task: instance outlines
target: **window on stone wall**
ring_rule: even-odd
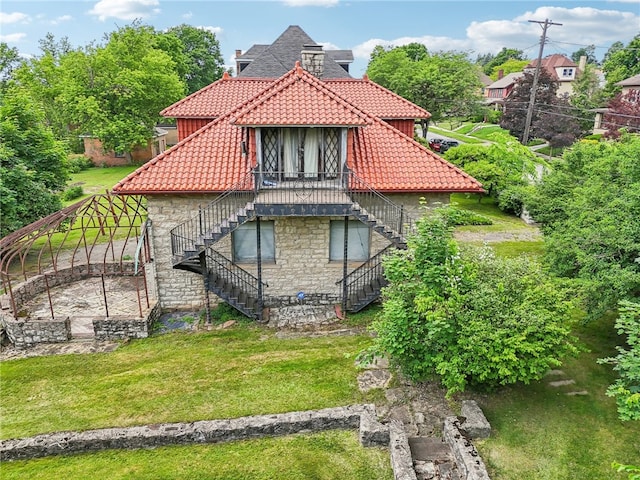
[[[347,254],[348,261],[366,261],[369,257],[370,228],[366,225],[359,221],[349,221],[348,225]],[[344,258],[344,220],[330,221],[330,261],[342,261]]]
[[[242,225],[232,232],[233,261],[239,263],[257,263],[257,237],[256,222],[254,221]],[[274,225],[274,221],[260,221],[261,256],[263,262],[275,262],[275,248]]]

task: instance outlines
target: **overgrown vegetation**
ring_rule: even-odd
[[[571,291],[564,285],[546,276],[539,264],[529,257],[503,258],[495,256],[490,249],[460,248],[452,238],[450,224],[436,212],[434,216],[424,217],[418,222],[416,235],[409,238],[408,249],[388,256],[384,262],[385,275],[391,284],[383,292],[383,313],[373,325],[374,343],[364,356],[385,355],[413,380],[425,380],[436,375],[451,395],[465,390],[468,385],[490,387],[538,379],[551,368],[560,365],[563,358],[578,353],[577,342],[571,335]]]

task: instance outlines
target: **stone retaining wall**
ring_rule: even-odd
[[[388,446],[389,437],[384,428],[375,418],[375,407],[371,405],[353,405],[320,410],[256,416],[233,419],[199,421],[187,423],[172,423],[123,428],[110,428],[77,432],[73,431],[52,433],[21,439],[4,440],[0,442],[0,461],[7,461],[36,458],[54,455],[90,452],[108,449],[127,449],[150,448],[169,445],[215,443],[249,439],[267,436],[278,436],[337,429],[360,429],[360,439],[364,446]]]
[[[162,312],[159,303],[156,303],[144,318],[132,318],[129,316],[116,316],[93,320],[95,339],[99,341],[131,339],[140,338],[147,338],[152,328],[153,323],[160,318]]]
[[[34,321],[16,320],[12,317],[8,318],[4,315],[0,313],[0,321],[10,342],[17,348],[27,348],[39,343],[61,343],[71,340],[71,329],[69,316],[62,320],[51,320],[47,321],[43,320]]]
[[[450,446],[455,459],[458,469],[463,480],[490,480],[486,467],[478,452],[473,445],[470,438],[465,435],[461,429],[460,423],[457,417],[447,417],[444,422],[443,435],[444,439]]]

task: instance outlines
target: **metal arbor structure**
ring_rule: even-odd
[[[91,196],[22,228],[0,239],[0,275],[2,290],[0,297],[0,306],[3,310],[10,309],[13,316],[18,318],[25,295],[17,295],[15,288],[38,277],[44,284],[44,290],[47,294],[52,318],[57,317],[51,297],[51,288],[65,283],[62,272],[77,271],[87,277],[101,277],[103,294],[107,317],[109,292],[104,281],[105,275],[113,276],[126,275],[135,277],[140,315],[142,316],[143,305],[141,295],[143,290],[147,308],[149,302],[144,265],[150,260],[150,245],[146,233],[147,223],[146,219],[147,213],[143,197],[131,195],[115,195],[107,193]]]

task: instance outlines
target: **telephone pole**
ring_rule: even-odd
[[[537,86],[544,46],[546,41],[546,33],[549,26],[552,25],[563,26],[559,23],[554,23],[547,19],[544,22],[531,20],[529,22],[543,25],[543,32],[540,41],[540,45],[538,57],[530,94],[530,99],[526,119],[522,142],[523,146],[527,144],[529,139],[529,135],[535,101]]]

